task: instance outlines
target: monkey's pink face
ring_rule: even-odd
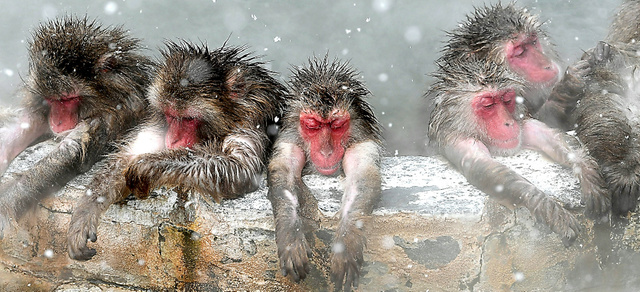
[[[74,128],[78,125],[79,115],[78,111],[81,100],[81,97],[75,94],[68,94],[58,97],[50,97],[44,98],[50,107],[49,117],[48,117],[51,130],[55,133],[60,133]]]
[[[165,117],[168,125],[168,129],[165,138],[165,146],[170,149],[175,148],[189,148],[201,141],[198,136],[198,129],[201,124],[200,120],[191,116],[184,116],[172,109],[165,110]]]
[[[482,92],[475,96],[472,102],[473,111],[476,118],[481,127],[490,141],[482,141],[497,148],[504,149],[511,149],[520,146],[520,136],[521,130],[519,125],[514,118],[516,103],[515,99],[516,95],[514,90],[510,90]]]
[[[531,35],[523,35],[512,41],[507,41],[505,48],[506,59],[509,66],[513,71],[522,76],[528,81],[532,83],[545,85],[555,83],[559,76],[559,68],[549,57],[545,55],[536,34]]]
[[[341,162],[344,155],[346,143],[349,137],[350,117],[348,112],[335,110],[326,118],[321,117],[318,113],[311,111],[303,111],[300,115],[300,133],[308,147],[309,151],[309,156],[315,167],[318,172],[324,175],[332,175],[338,170]]]

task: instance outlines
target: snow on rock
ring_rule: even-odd
[[[71,215],[80,198],[91,192],[87,187],[95,168],[88,173],[77,177],[62,190],[45,200],[7,233],[1,243],[0,286],[10,290],[22,290],[26,287],[43,290],[78,291],[90,286],[102,289],[136,290],[233,290],[238,287],[249,290],[330,290],[328,259],[342,194],[343,177],[304,176],[304,180],[319,201],[320,221],[308,236],[314,251],[310,275],[302,282],[296,283],[280,275],[271,206],[266,196],[267,190],[264,180],[259,190],[237,199],[214,203],[208,197],[197,194],[181,195],[166,189],[158,189],[146,200],[130,199],[110,207],[100,220],[97,242],[88,244],[98,251],[93,259],[83,262],[70,260],[67,253],[66,233]],[[562,288],[579,258],[594,251],[589,220],[583,220],[587,230],[571,248],[565,248],[558,237],[543,226],[534,224],[527,210],[520,209],[515,213],[501,206],[467,183],[463,176],[440,157],[397,157],[385,157],[382,162],[382,197],[371,218],[358,222],[368,238],[360,286],[365,291],[378,289],[407,290],[494,290],[513,284],[525,290],[533,287]],[[523,152],[515,157],[499,159],[549,194],[566,203],[578,206],[579,198],[577,183],[567,169],[561,168],[531,152]],[[29,148],[13,162],[3,180],[27,169],[57,145],[49,140]],[[542,286],[540,275],[550,271],[559,286]],[[500,268],[504,261],[512,261],[515,270]],[[513,277],[515,271],[526,277]]]

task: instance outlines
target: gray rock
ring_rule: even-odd
[[[111,206],[101,219],[97,242],[89,244],[99,252],[92,260],[80,262],[69,259],[66,250],[66,232],[69,220],[79,198],[87,193],[93,170],[76,178],[20,220],[2,241],[0,288],[7,290],[31,289],[64,291],[99,290],[129,291],[146,290],[257,290],[278,291],[330,289],[327,263],[330,239],[336,223],[335,215],[340,206],[342,177],[329,178],[313,175],[303,177],[319,201],[321,220],[314,248],[311,276],[298,284],[280,274],[276,249],[272,213],[264,181],[259,190],[237,199],[215,204],[205,196],[194,193],[183,199],[171,190],[159,189],[149,199],[128,201]],[[580,267],[597,267],[603,255],[597,253],[597,245],[608,244],[619,249],[638,245],[637,236],[629,235],[618,241],[609,236],[610,229],[604,227],[603,243],[597,243],[593,223],[583,219],[585,230],[573,247],[565,248],[558,237],[545,227],[534,222],[526,209],[510,210],[501,206],[467,183],[465,178],[440,157],[385,157],[382,164],[383,193],[371,219],[364,227],[368,239],[360,286],[363,291],[393,290],[402,291],[433,290],[501,290],[560,289],[580,287]],[[569,171],[547,161],[536,153],[525,151],[515,157],[499,159],[538,186],[547,193],[580,212],[580,198],[578,184]],[[43,156],[44,151],[56,147],[50,142],[44,142],[27,150],[13,162],[4,179],[26,169]],[[600,279],[603,275],[593,275],[591,279]]]

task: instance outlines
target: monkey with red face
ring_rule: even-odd
[[[174,187],[181,192],[191,191],[211,196],[217,202],[226,198],[235,198],[258,187],[264,167],[269,145],[267,128],[283,110],[286,90],[256,59],[243,52],[243,48],[231,47],[209,50],[206,46],[184,43],[168,43],[147,94],[150,105],[148,120],[134,131],[124,142],[120,150],[108,160],[107,166],[99,171],[89,185],[90,195],[84,197],[74,212],[69,226],[68,241],[70,257],[79,260],[89,260],[97,252],[87,246],[87,240],[96,241],[98,222],[102,214],[111,204],[123,200],[131,193],[140,198],[146,198],[152,190],[161,186]]]
[[[585,153],[574,138],[551,128],[537,120],[528,118],[524,104],[518,101],[517,95],[522,91],[522,83],[518,77],[502,66],[471,57],[463,62],[441,63],[434,75],[438,81],[431,88],[431,96],[435,97],[435,107],[432,113],[428,131],[429,138],[435,143],[442,153],[467,179],[470,183],[506,206],[523,206],[529,209],[533,216],[544,223],[561,236],[564,243],[569,245],[577,236],[580,226],[575,217],[558,203],[515,172],[493,159],[493,155],[512,155],[521,149],[531,149],[542,153],[563,166],[571,167],[580,182],[583,199],[586,203],[588,211],[600,216],[607,213],[610,199],[603,188],[603,181],[599,174],[595,161]]]
[[[551,126],[566,129],[575,128],[575,122],[571,114],[575,108],[580,95],[584,91],[586,77],[595,60],[589,59],[580,60],[567,68],[564,75],[560,68],[557,54],[537,17],[511,3],[505,6],[499,3],[492,6],[477,8],[472,15],[467,16],[467,21],[448,33],[449,39],[438,62],[445,63],[467,58],[473,55],[477,59],[498,64],[508,69],[520,77],[525,85],[522,95],[528,110],[533,116]]]
[[[311,59],[307,67],[294,69],[294,73],[290,81],[290,91],[292,98],[288,102],[282,129],[275,143],[273,156],[268,168],[268,196],[273,206],[276,228],[276,238],[281,269],[284,275],[290,275],[296,280],[306,277],[309,271],[310,246],[304,235],[317,216],[317,202],[301,178],[304,174],[317,173],[327,176],[345,174],[345,184],[342,205],[338,214],[339,222],[333,241],[330,261],[332,278],[337,288],[343,287],[347,290],[357,286],[365,241],[361,228],[381,193],[380,159],[383,147],[380,127],[371,108],[363,98],[370,94],[346,63],[329,62],[326,56],[323,60]]]
[[[95,21],[70,16],[45,22],[36,29],[29,47],[29,74],[25,77],[23,109],[0,122],[0,174],[4,173],[11,161],[30,144],[52,136],[59,142],[53,150],[27,170],[3,182],[0,186],[0,235],[10,218],[17,218],[47,195],[59,189],[77,175],[86,171],[105,155],[115,150],[113,142],[124,137],[143,117],[147,106],[144,96],[144,92],[149,83],[153,63],[141,54],[139,40],[132,38],[122,27],[104,27]]]

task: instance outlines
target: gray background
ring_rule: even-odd
[[[230,45],[247,45],[269,63],[270,69],[280,73],[283,80],[289,77],[289,68],[293,65],[301,65],[313,54],[322,56],[328,52],[329,56],[350,60],[351,64],[360,71],[373,95],[371,102],[384,128],[389,155],[408,155],[425,154],[424,139],[427,121],[426,102],[422,95],[431,82],[429,74],[434,69],[433,62],[437,57],[445,35],[444,31],[453,29],[474,7],[497,2],[468,0],[426,1],[374,0],[330,1],[275,1],[253,0],[246,1],[204,0],[172,1],[132,0],[98,1],[66,0],[54,1],[32,0],[0,1],[0,106],[14,106],[18,104],[14,94],[27,70],[26,44],[34,27],[41,21],[64,14],[88,15],[107,25],[123,24],[134,36],[142,39],[149,55],[156,57],[164,39],[182,39],[207,42],[210,47],[220,47],[228,37]],[[516,2],[518,6],[527,7],[534,13],[539,15],[555,44],[565,65],[578,58],[582,51],[591,47],[604,36],[616,7],[620,1],[568,0],[525,0]]]

